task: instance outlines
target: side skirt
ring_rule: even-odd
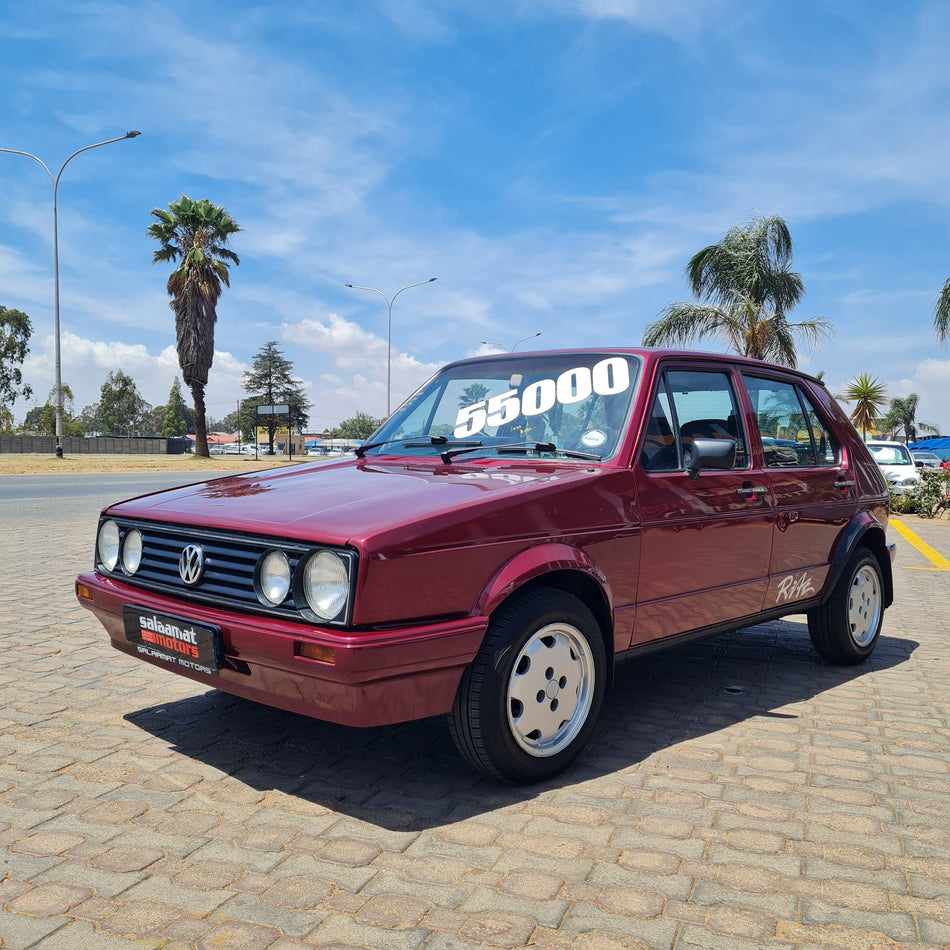
[[[820,605],[825,597],[818,597],[789,604],[784,604],[780,607],[723,623],[637,645],[616,655],[616,661],[621,662],[641,656],[728,633],[775,619],[796,614],[802,614]],[[794,610],[790,610],[789,606],[794,606]]]

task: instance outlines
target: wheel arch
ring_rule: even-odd
[[[855,549],[860,545],[867,547],[874,555],[879,564],[884,586],[884,608],[889,607],[893,602],[893,576],[890,556],[888,551],[885,530],[882,524],[868,512],[861,512],[853,519],[843,532],[836,548],[826,583],[824,601],[830,597],[845,569]]]
[[[583,603],[592,613],[600,628],[608,663],[608,683],[612,678],[615,651],[614,636],[613,608],[606,576],[600,567],[582,551],[565,544],[546,544],[523,551],[500,569],[484,588],[478,600],[477,610],[484,615],[491,615],[512,598],[526,591],[548,588],[571,594]]]

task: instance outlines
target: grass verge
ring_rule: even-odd
[[[209,459],[186,455],[68,455],[63,458],[42,454],[0,453],[0,475],[17,475],[178,471],[193,472],[200,478],[206,473],[214,478],[218,474],[261,470],[297,464],[297,459],[292,463],[279,456],[256,460],[252,457],[236,456],[215,456]]]

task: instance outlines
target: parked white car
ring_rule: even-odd
[[[905,444],[897,441],[867,440],[867,446],[875,460],[884,472],[890,486],[897,494],[902,494],[919,486],[921,479],[911,453]]]

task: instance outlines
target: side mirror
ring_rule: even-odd
[[[924,468],[924,464],[923,461],[915,459],[915,466],[918,468]]]
[[[687,474],[693,479],[697,478],[700,471],[704,469],[723,470],[729,470],[734,466],[736,457],[736,441],[731,439],[717,439],[695,438],[692,442],[690,458],[686,468]]]

